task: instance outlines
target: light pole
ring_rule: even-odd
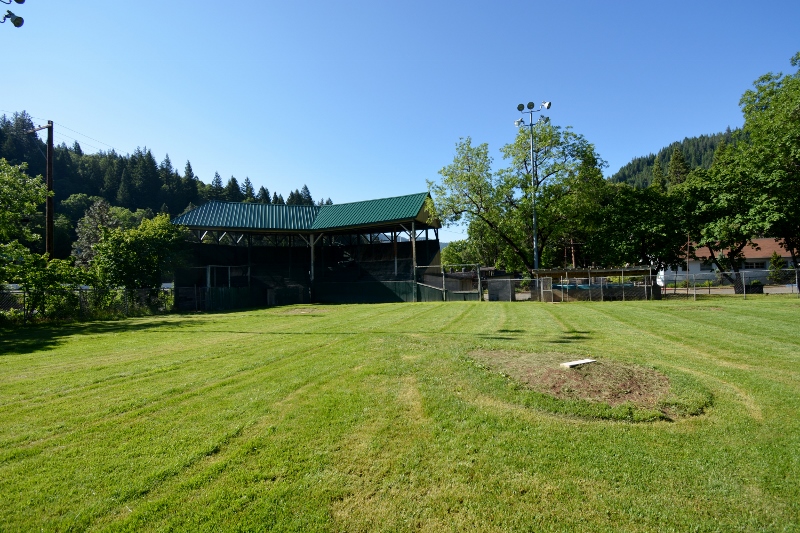
[[[24,23],[24,19],[16,15],[8,9],[6,13],[0,21],[0,23],[4,23],[8,19],[10,20],[14,27],[20,28]],[[11,4],[11,0],[0,0],[3,4]],[[13,0],[18,4],[23,4],[25,0]]]
[[[542,111],[542,109],[549,109],[551,106],[551,102],[545,100],[536,110],[533,102],[528,102],[527,107],[522,103],[517,106],[518,111],[529,114],[529,122],[526,124],[524,117],[515,121],[515,126],[519,127],[524,126],[529,127],[530,133],[530,163],[532,207],[533,215],[533,237],[534,269],[539,270],[538,234],[538,230],[536,206],[536,197],[538,190],[538,170],[535,158],[533,128],[535,124],[533,120],[533,113]],[[540,117],[539,121],[543,120],[547,121],[547,117]]]

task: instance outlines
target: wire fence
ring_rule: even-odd
[[[661,288],[656,281],[656,277],[651,275],[625,276],[624,271],[618,276],[559,277],[547,276],[531,278],[512,278],[490,279],[486,281],[488,301],[535,301],[539,302],[618,301],[651,300],[661,299]]]
[[[33,295],[27,291],[8,289],[0,290],[0,319],[13,322],[68,321],[102,319],[167,313],[173,310],[174,298],[173,289],[150,290],[146,289],[136,290],[81,288],[74,290],[62,290],[55,293],[40,295]]]
[[[670,299],[681,298],[697,299],[698,297],[721,296],[739,296],[746,300],[748,295],[771,294],[796,295],[799,299],[798,282],[800,278],[800,269],[783,269],[781,270],[745,270],[734,272],[711,271],[696,273],[679,272],[670,270],[658,273],[658,282],[663,288],[663,296]]]
[[[457,265],[444,265],[422,266],[416,268],[415,279],[420,288],[423,301],[454,301],[479,300],[484,291],[483,281],[480,274],[480,264],[459,264]]]

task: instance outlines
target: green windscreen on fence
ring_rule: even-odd
[[[370,282],[315,282],[312,289],[312,301],[320,303],[379,303],[402,302],[414,302],[414,281],[372,281]]]

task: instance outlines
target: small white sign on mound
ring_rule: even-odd
[[[567,368],[571,368],[579,366],[590,363],[596,362],[596,360],[592,359],[581,359],[583,360],[578,360],[569,362],[561,363],[560,366],[563,367]]]

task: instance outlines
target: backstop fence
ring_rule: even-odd
[[[619,271],[614,275],[607,271],[601,276],[576,277],[560,276],[545,276],[529,278],[491,278],[486,281],[488,301],[529,301],[561,303],[583,301],[595,301],[600,302],[615,301],[652,300],[661,299],[661,289],[654,275],[629,275],[624,271]]]
[[[419,301],[472,301],[481,300],[484,291],[483,282],[480,276],[480,264],[460,264],[458,265],[441,265],[417,267],[415,273],[415,281],[419,288]]]

